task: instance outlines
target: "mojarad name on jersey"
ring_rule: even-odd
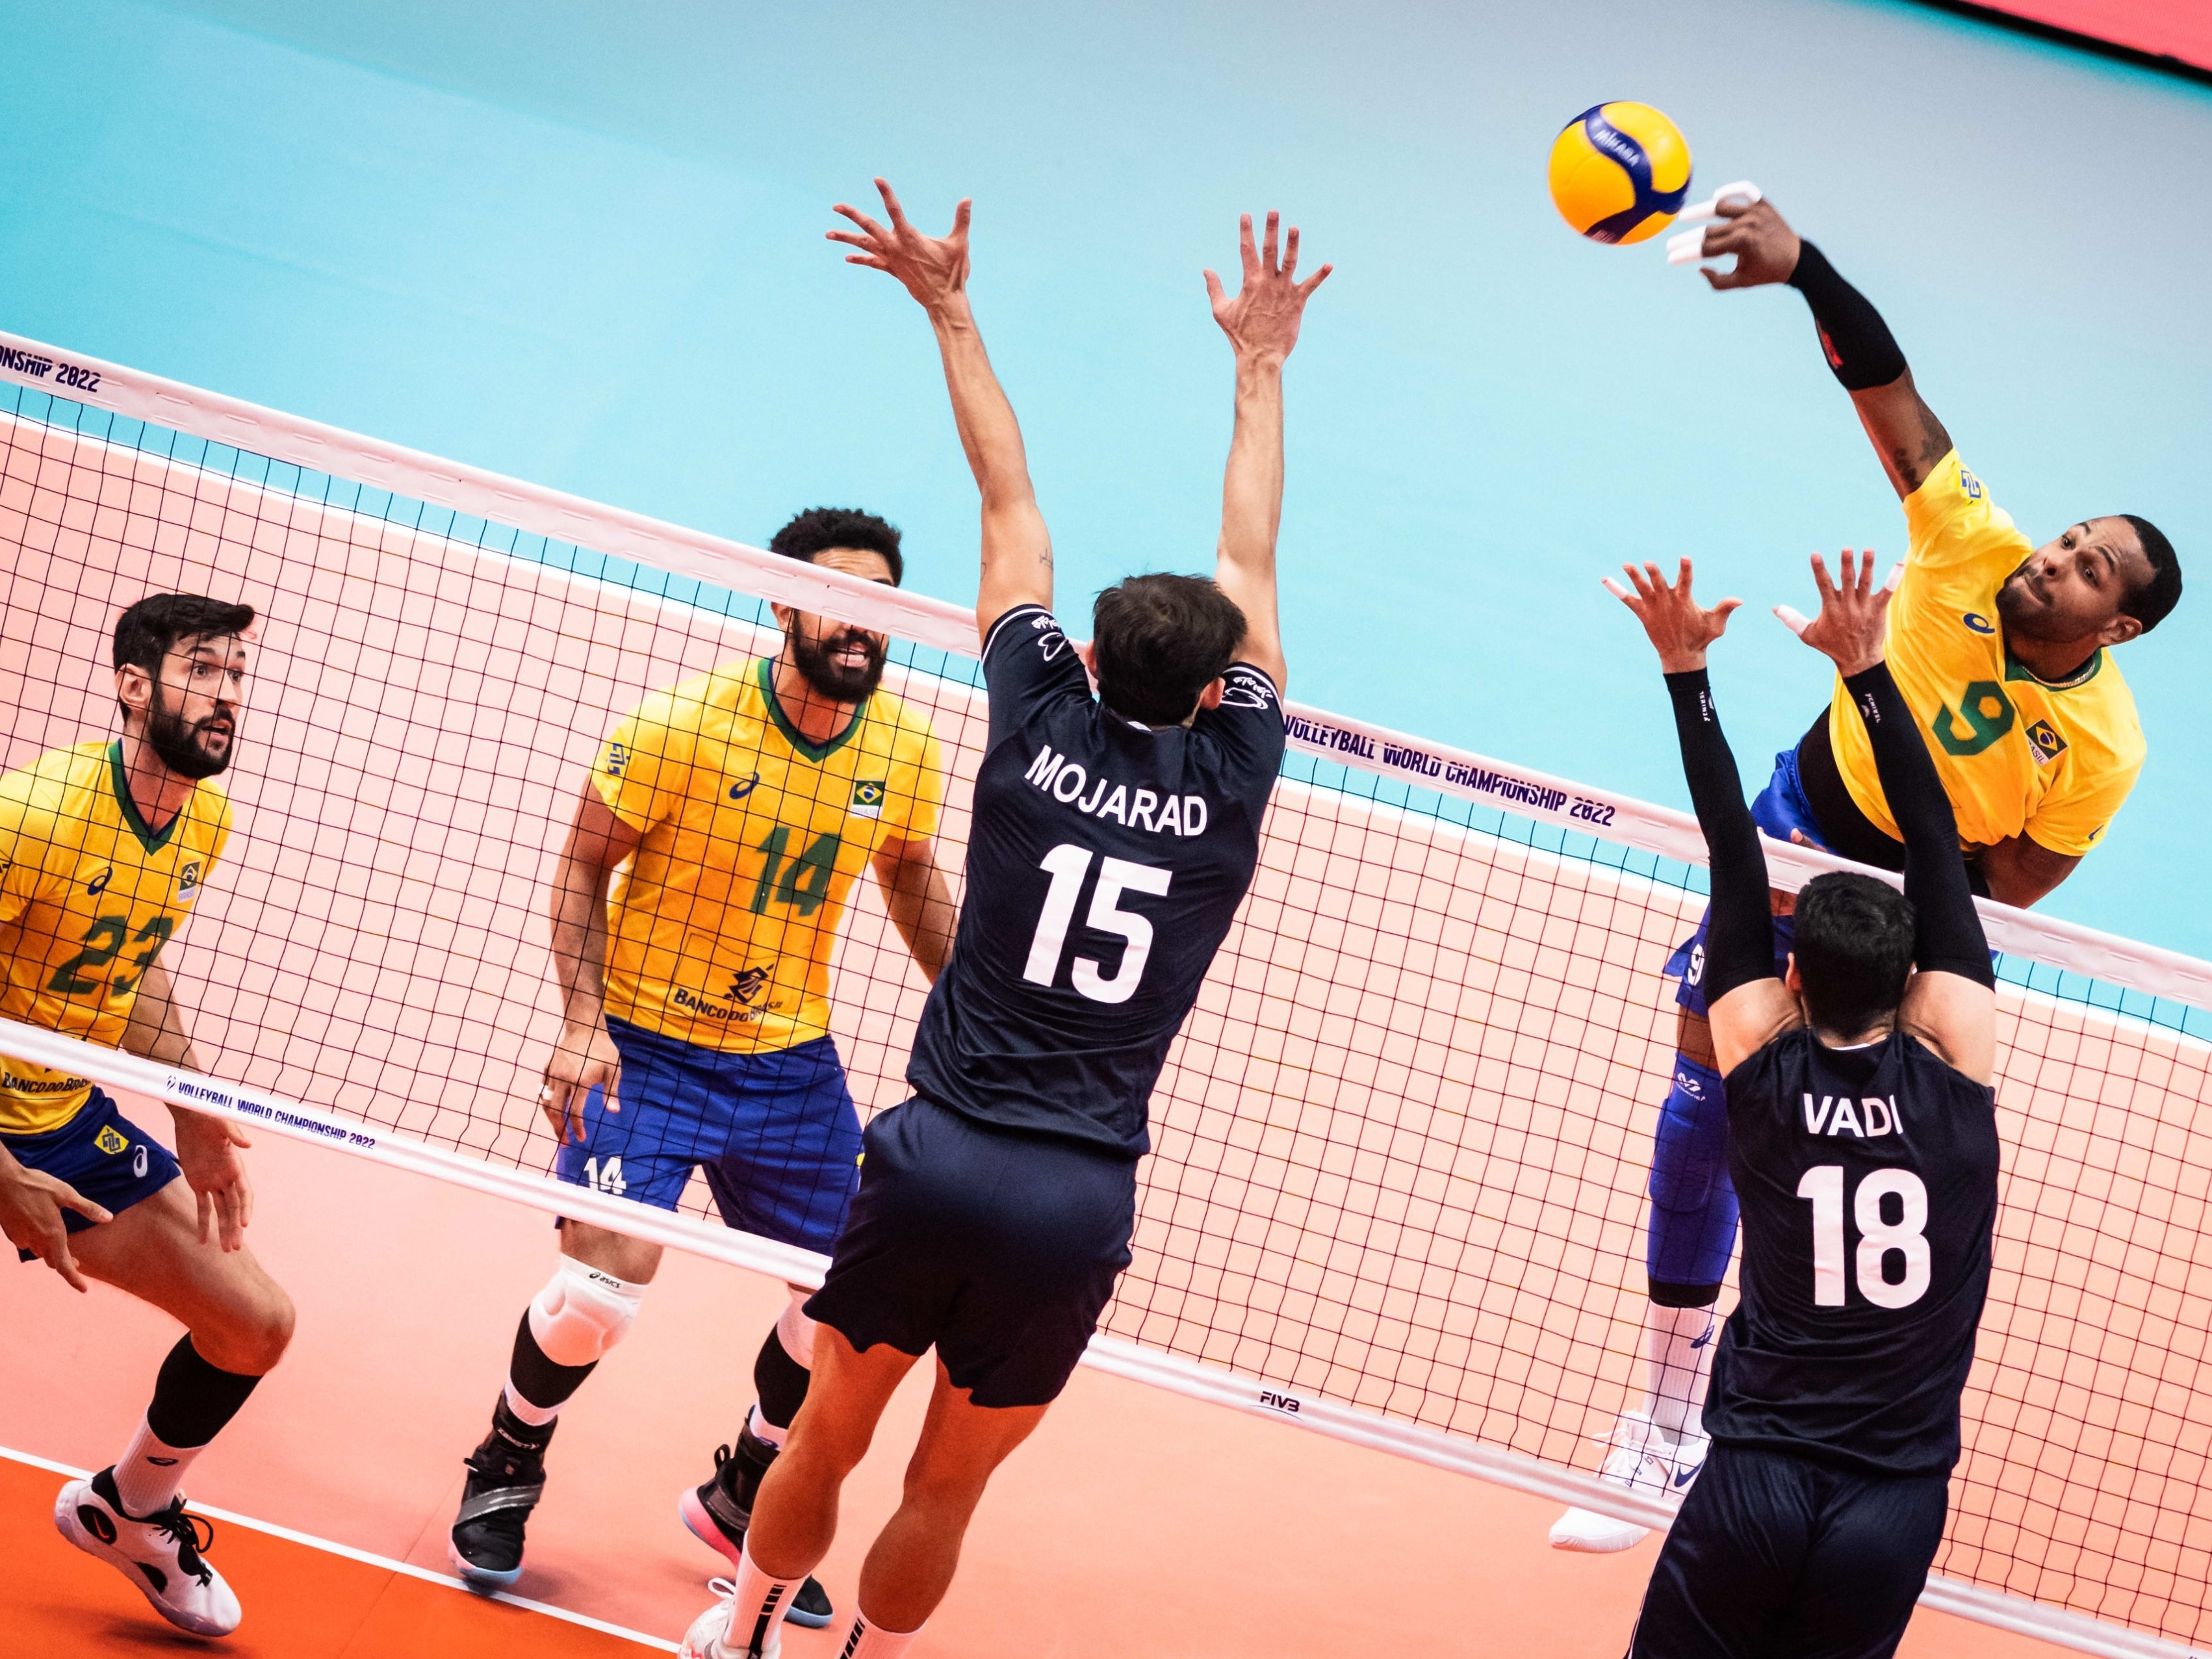
[[[1083,766],[1043,744],[1025,774],[1025,781],[1079,812],[1156,834],[1171,833],[1185,838],[1203,835],[1211,817],[1206,798],[1197,794],[1162,796],[1149,788],[1131,789],[1103,777],[1092,779]]]
[[[1846,1133],[1865,1139],[1903,1132],[1894,1096],[1885,1097],[1862,1097],[1855,1103],[1851,1097],[1821,1096],[1816,1107],[1814,1095],[1808,1091],[1802,1095],[1805,1125],[1808,1134],[1834,1137]]]

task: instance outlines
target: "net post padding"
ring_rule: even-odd
[[[1093,1358],[1119,1373],[1636,1520],[1659,1518],[1572,1469],[1635,1377],[1644,1171],[1674,1029],[1660,965],[1702,902],[1686,886],[1536,836],[1540,824],[1687,864],[1703,858],[1688,817],[1294,705],[1293,746],[1348,769],[1344,781],[1279,786],[1252,893],[1160,1083],[1133,1264]],[[248,476],[26,416],[0,421],[0,516],[20,539],[0,641],[0,686],[15,685],[15,750],[76,740],[113,706],[82,673],[121,594],[175,581],[234,581],[276,561],[267,690],[323,703],[262,726],[234,782],[240,830],[172,970],[199,1000],[198,1047],[231,1080],[198,1085],[294,1115],[282,1132],[335,1145],[558,1213],[606,1204],[607,1225],[786,1278],[807,1276],[738,1234],[548,1181],[534,1072],[557,1021],[538,898],[575,781],[613,715],[643,692],[759,646],[766,627],[406,521],[421,501],[973,656],[968,612],[19,342],[0,348],[0,379],[400,495],[383,517]],[[2204,1045],[2144,1019],[2008,985],[2000,993],[2007,1183],[1991,1294],[1936,1604],[2099,1653],[2170,1653],[2205,1620],[2207,1498],[2194,1369],[2212,1305],[2194,1263],[2205,1224]],[[837,1037],[862,1109],[890,1103],[921,985],[864,882],[832,961]],[[2005,949],[2154,995],[2212,1002],[2205,964],[2017,912],[1985,912]],[[956,774],[942,838],[957,854],[984,713],[975,688],[909,665],[886,681],[933,720]],[[1794,887],[1834,860],[1770,844],[1778,882]],[[360,660],[362,637],[396,628],[405,636],[384,669]],[[1497,830],[1455,820],[1437,797],[1500,810]],[[95,1049],[70,1067],[108,1080],[130,1057]],[[1427,793],[1386,802],[1378,781]]]

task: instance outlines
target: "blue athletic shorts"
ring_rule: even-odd
[[[171,1152],[121,1115],[113,1100],[95,1085],[88,1103],[70,1121],[56,1129],[35,1134],[0,1134],[0,1141],[20,1164],[57,1178],[115,1215],[153,1195],[181,1173]],[[65,1230],[75,1234],[98,1224],[66,1207],[62,1212]],[[34,1252],[18,1251],[21,1260],[36,1260]]]
[[[594,1089],[585,1103],[583,1141],[563,1141],[555,1165],[559,1180],[674,1210],[695,1167],[702,1169],[723,1220],[734,1229],[826,1254],[836,1241],[858,1182],[862,1131],[834,1042],[826,1036],[781,1051],[744,1054],[720,1052],[652,1033],[611,1018],[605,1023],[622,1059],[614,1110]]]
[[[994,1408],[1046,1405],[1058,1396],[1083,1354],[1121,1273],[1128,1265],[1135,1208],[1137,1164],[1080,1143],[980,1123],[918,1097],[877,1116],[870,1125],[860,1190],[822,1289],[806,1304],[806,1312],[862,1350],[884,1342],[917,1357],[934,1345],[954,1387],[969,1390],[974,1405]]]
[[[1787,842],[1795,830],[1813,845],[1825,848],[1802,787],[1795,749],[1777,754],[1772,777],[1751,805],[1754,823],[1771,838]],[[1675,950],[1662,972],[1680,981],[1675,998],[1680,1006],[1702,1018],[1707,1012],[1703,987],[1708,908],[1692,935]],[[1789,915],[1774,917],[1776,974],[1784,973],[1794,939],[1794,919]]]

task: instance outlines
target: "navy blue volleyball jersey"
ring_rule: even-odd
[[[982,659],[989,704],[988,746],[975,783],[963,902],[953,955],[927,1001],[908,1064],[908,1080],[918,1094],[977,1121],[1078,1140],[1133,1159],[1149,1151],[1147,1102],[1173,1042],[1255,872],[1261,823],[1285,744],[1278,690],[1267,674],[1243,663],[1229,669],[1222,703],[1188,726],[1152,729],[1120,718],[1092,698],[1085,671],[1051,614],[1029,605],[1003,614],[985,641]]]
[[[1992,1089],[1956,1072],[1919,1040],[1899,1032],[1863,1049],[1829,1049],[1802,1026],[1775,1038],[1726,1078],[1732,1166],[1744,1236],[1740,1299],[1717,1349],[1703,1423],[1717,1442],[1809,1455],[1879,1474],[1948,1472],[1960,1455],[1959,1405],[1988,1287],[2000,1157]]]

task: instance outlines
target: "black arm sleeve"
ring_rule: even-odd
[[[1918,968],[1953,973],[1993,988],[1996,980],[1959,842],[1954,813],[1918,729],[1885,662],[1845,679],[1845,685],[1867,727],[1880,781],[1893,816],[1900,829],[1905,849],[1905,890],[1915,910],[1915,961]]]
[[[1709,847],[1711,891],[1704,983],[1708,1006],[1740,985],[1774,975],[1774,945],[1767,872],[1756,828],[1743,798],[1739,772],[1717,715],[1705,669],[1665,676],[1675,716],[1684,768],[1698,821]]]
[[[1907,362],[1885,322],[1871,303],[1834,270],[1814,244],[1801,239],[1801,253],[1788,283],[1804,295],[1813,313],[1825,355],[1836,378],[1850,392],[1867,390],[1893,383],[1906,371]]]

